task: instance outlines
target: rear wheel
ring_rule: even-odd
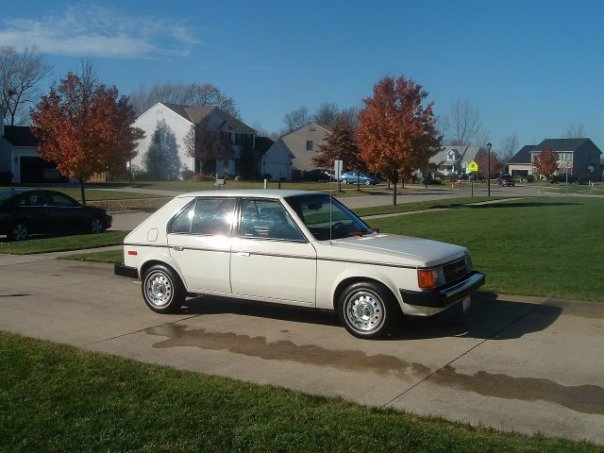
[[[13,225],[9,234],[9,239],[16,241],[21,241],[27,239],[29,235],[29,231],[27,225],[22,222],[17,222],[13,224]]]
[[[364,183],[367,187],[368,186],[371,185],[371,181],[368,179],[366,179]]]
[[[390,332],[400,318],[400,310],[388,289],[381,285],[373,282],[357,282],[346,288],[340,297],[338,308],[339,316],[345,327],[351,334],[359,338],[379,338]]]
[[[150,309],[159,313],[173,313],[181,307],[185,300],[185,293],[183,285],[180,279],[173,270],[163,265],[155,265],[144,271],[142,282],[142,294],[145,302]]]

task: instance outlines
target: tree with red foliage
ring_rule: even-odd
[[[536,155],[534,160],[533,165],[541,175],[545,176],[548,180],[558,169],[558,163],[559,157],[557,153],[550,147],[546,147],[537,155]]]
[[[489,153],[485,149],[481,148],[476,155],[475,160],[478,165],[479,169],[478,173],[485,178],[488,176],[492,177],[499,174],[504,168],[504,163],[501,161],[496,153],[492,151]],[[490,154],[490,167],[489,164],[489,156]],[[490,169],[490,176],[488,174]]]
[[[332,133],[327,135],[325,142],[319,146],[318,155],[312,159],[314,164],[318,167],[329,168],[334,168],[334,160],[343,160],[345,167],[353,169],[359,169],[362,164],[359,155],[355,139],[355,130],[351,124],[343,119],[337,119],[333,127]]]
[[[76,178],[80,181],[82,203],[85,205],[84,182],[96,172],[109,171],[122,171],[126,165],[136,154],[135,150],[136,142],[144,136],[143,130],[131,127],[136,118],[135,113],[125,96],[119,97],[116,87],[109,88],[98,83],[95,79],[90,65],[84,63],[81,76],[70,72],[57,86],[53,85],[48,95],[42,97],[32,115],[33,127],[32,132],[39,140],[38,151],[42,158],[56,163],[58,171],[63,175],[70,178]]]
[[[365,106],[359,114],[359,125],[356,136],[361,158],[370,170],[387,178],[393,186],[393,204],[397,205],[397,183],[401,175],[406,175],[419,168],[425,168],[430,157],[436,154],[440,147],[441,137],[437,130],[431,102],[425,108],[422,104],[428,93],[418,84],[412,80],[401,77],[396,80],[391,77],[385,77],[374,86],[372,97],[364,99]]]

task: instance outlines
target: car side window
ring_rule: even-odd
[[[273,239],[293,241],[304,241],[304,237],[294,223],[291,217],[280,203],[274,200],[262,200],[244,199],[242,203],[240,227],[240,237],[255,238]]]
[[[50,204],[56,207],[75,207],[76,205],[73,200],[67,197],[62,194],[56,193],[48,195],[50,196]]]
[[[204,235],[229,235],[234,217],[235,199],[229,198],[209,198],[205,199],[197,199],[175,217],[171,222],[169,232],[172,233],[186,233]]]
[[[45,196],[41,193],[31,192],[33,193],[28,193],[23,196],[20,201],[18,205],[27,206],[34,206],[41,207],[47,205],[47,201]]]

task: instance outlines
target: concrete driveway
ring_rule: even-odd
[[[55,260],[53,255],[38,255],[36,259],[0,256],[0,329],[153,363],[265,384],[271,384],[314,394],[340,397],[365,405],[401,409],[412,413],[435,415],[473,425],[484,425],[505,430],[589,440],[604,445],[604,364],[602,350],[604,335],[604,305],[556,300],[481,296],[464,318],[452,312],[436,318],[407,321],[399,335],[383,341],[363,341],[348,335],[332,314],[209,297],[193,298],[178,315],[158,315],[145,308],[138,283],[114,276],[110,265]]]

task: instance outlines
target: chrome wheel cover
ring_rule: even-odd
[[[12,232],[12,236],[14,240],[18,241],[25,240],[28,236],[28,230],[26,225],[22,224],[18,224],[13,227]]]
[[[346,300],[344,308],[344,314],[346,319],[346,323],[354,330],[363,334],[367,334],[380,329],[384,323],[386,314],[384,304],[382,300],[378,295],[371,291],[366,290],[354,291]]]
[[[148,302],[155,307],[160,308],[164,307],[170,303],[174,296],[174,288],[171,280],[165,273],[158,271],[153,271],[145,280],[145,296]]]
[[[95,234],[100,233],[103,231],[103,225],[101,220],[97,218],[96,218],[91,221],[90,225],[90,229],[91,233]]]

